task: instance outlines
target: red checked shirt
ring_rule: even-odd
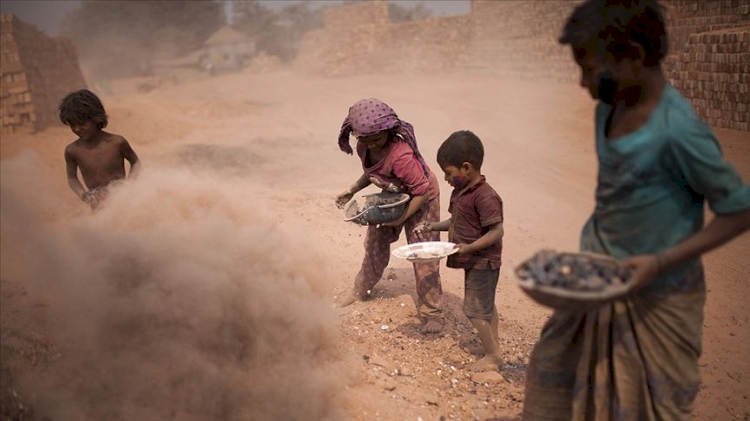
[[[358,141],[357,152],[362,162],[363,169],[372,183],[383,190],[396,193],[405,193],[415,196],[428,194],[428,199],[433,199],[439,195],[439,185],[436,177],[431,171],[426,175],[424,169],[411,148],[406,142],[397,141],[392,144],[386,157],[376,164],[369,166],[369,154],[367,148]]]
[[[451,221],[448,234],[449,242],[469,244],[477,240],[487,233],[492,225],[503,222],[503,204],[501,198],[482,176],[478,183],[461,191],[454,189],[450,199],[449,211],[451,215]],[[485,248],[468,255],[453,254],[447,258],[447,266],[452,268],[479,269],[485,269],[489,267],[495,270],[501,267],[502,241]]]

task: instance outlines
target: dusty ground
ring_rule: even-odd
[[[241,225],[267,224],[297,251],[288,255],[283,247],[259,258],[272,266],[277,258],[298,265],[317,264],[320,270],[308,277],[318,301],[328,310],[293,314],[301,321],[312,318],[322,326],[337,325],[338,337],[321,346],[334,348],[340,365],[327,367],[334,404],[341,412],[322,410],[328,417],[359,420],[515,419],[520,413],[527,356],[549,312],[527,298],[514,285],[510,268],[542,247],[576,250],[579,230],[592,208],[595,177],[591,119],[593,104],[579,87],[520,83],[483,75],[369,76],[334,79],[304,79],[289,72],[262,74],[238,74],[161,87],[145,93],[137,91],[134,80],[116,83],[116,93],[102,98],[112,120],[108,129],[129,139],[147,168],[136,189],[127,190],[139,207],[178,224],[179,217],[160,214],[168,201],[185,201],[177,211],[183,217],[194,206],[216,209]],[[503,352],[509,361],[499,381],[474,382],[464,367],[475,359],[464,348],[477,343],[467,319],[461,314],[462,273],[441,267],[449,323],[442,336],[421,336],[414,306],[413,275],[409,264],[394,259],[370,301],[332,310],[331,299],[349,285],[361,262],[363,228],[343,222],[332,197],[359,177],[358,159],[339,152],[335,135],[350,105],[361,97],[378,97],[393,106],[402,118],[414,124],[422,152],[432,164],[438,146],[453,130],[470,129],[483,138],[486,154],[483,172],[505,201],[504,263],[497,302],[502,321]],[[88,212],[65,184],[62,151],[73,135],[63,126],[26,136],[2,137],[2,186],[29,207],[16,219],[3,207],[2,287],[3,415],[23,419],[34,416],[27,406],[38,401],[41,385],[31,380],[65,365],[78,345],[65,342],[53,322],[64,303],[28,279],[34,265],[34,248],[26,243],[26,229],[54,236],[72,222],[87,225]],[[750,236],[746,235],[705,257],[709,288],[701,369],[704,383],[696,405],[695,419],[750,419],[750,294],[745,282],[750,278]],[[202,195],[207,184],[223,195],[219,202],[192,195],[189,183],[180,186],[181,194],[143,196],[149,182],[164,187],[161,172],[187,167],[187,180],[201,180]],[[750,134],[717,130],[728,159],[750,180]],[[145,221],[134,222],[136,211],[123,200],[120,214],[133,230],[144,230]],[[447,215],[448,184],[441,184],[443,217]],[[22,225],[29,208],[38,214],[33,224]],[[274,287],[273,279],[260,276],[252,281]],[[254,241],[266,245],[266,238],[259,234]],[[148,241],[159,243],[161,236],[148,236]],[[316,358],[314,351],[299,358]],[[117,221],[112,210],[107,221]],[[220,240],[210,250],[223,248]],[[138,330],[128,332],[137,339]]]

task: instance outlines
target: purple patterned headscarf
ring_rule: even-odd
[[[350,107],[348,115],[343,122],[338,139],[339,149],[349,154],[354,154],[349,142],[349,138],[352,133],[357,137],[372,135],[383,131],[395,129],[396,133],[400,135],[412,149],[425,170],[425,174],[429,173],[427,165],[418,149],[413,127],[410,123],[400,120],[392,108],[380,100],[373,98],[367,98],[359,101]]]

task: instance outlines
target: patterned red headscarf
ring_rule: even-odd
[[[349,138],[352,133],[357,137],[366,136],[393,129],[412,149],[415,155],[425,169],[425,174],[429,173],[427,165],[418,149],[413,127],[410,123],[400,120],[394,110],[382,101],[372,98],[367,98],[359,101],[349,108],[349,112],[342,125],[338,139],[339,148],[349,154],[354,154],[349,142]]]

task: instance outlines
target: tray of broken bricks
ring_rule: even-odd
[[[633,286],[629,281],[632,274],[631,270],[622,266],[619,262],[610,256],[591,253],[577,253],[557,252],[553,250],[542,250],[515,267],[515,274],[518,279],[517,283],[525,293],[540,304],[556,309],[587,308],[599,305],[626,295]]]

